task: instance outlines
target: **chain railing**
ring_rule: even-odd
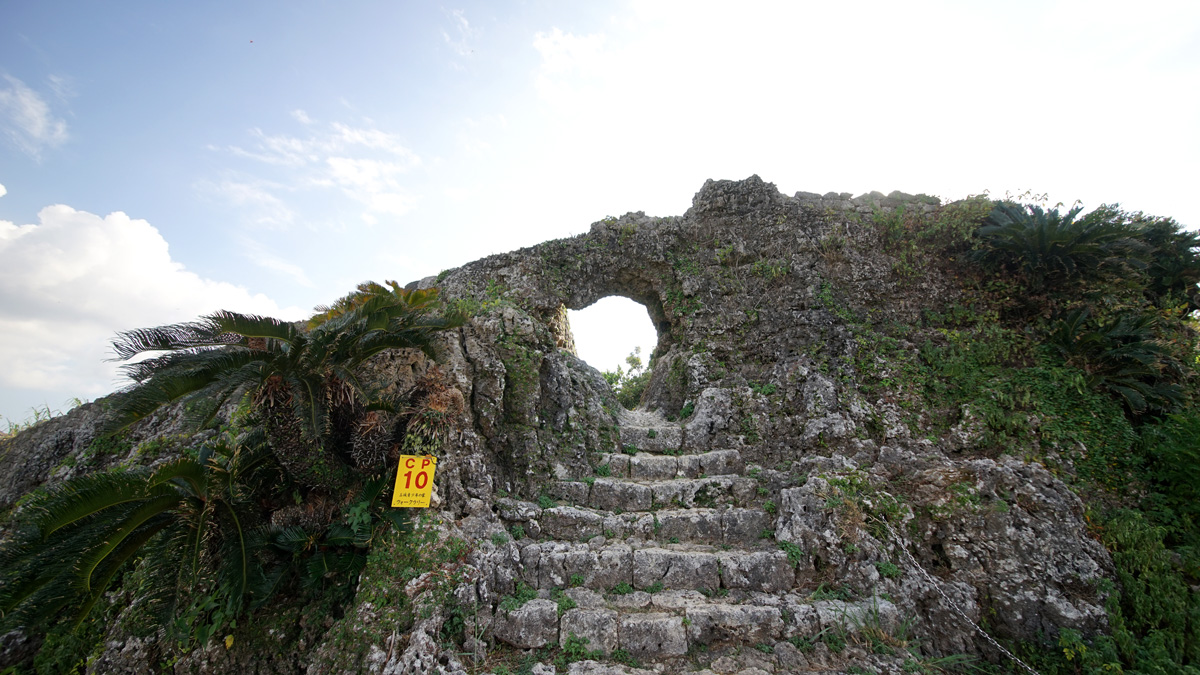
[[[951,609],[970,625],[995,648],[1018,664],[1026,671],[1032,675],[1041,675],[1039,673],[998,642],[962,610],[960,606],[943,591],[940,584],[921,566],[910,552],[904,542],[898,535],[887,520],[878,516],[870,516],[885,527],[892,539],[900,549],[909,562],[930,584],[933,588],[946,602]]]

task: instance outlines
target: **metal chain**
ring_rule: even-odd
[[[876,516],[871,517],[882,523],[905,556],[916,570],[921,573],[939,595],[949,604],[950,608],[971,625],[992,645],[1018,664],[1032,675],[1041,675],[1039,673],[999,643],[974,621],[942,590],[941,586],[916,560],[902,540],[893,529],[886,519]]]

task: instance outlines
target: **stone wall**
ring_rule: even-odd
[[[440,460],[437,482],[444,528],[475,543],[470,564],[477,573],[464,595],[483,608],[477,621],[486,640],[517,644],[526,638],[494,609],[529,571],[525,549],[547,555],[558,531],[602,539],[596,550],[612,551],[607,517],[627,537],[630,554],[646,542],[622,498],[595,499],[595,475],[632,442],[642,451],[713,458],[732,451],[739,457],[721,508],[741,509],[773,539],[803,551],[806,560],[766,595],[745,601],[772,615],[775,638],[818,626],[830,607],[811,605],[800,596],[824,584],[844,586],[861,598],[886,598],[891,617],[906,622],[931,653],[976,652],[998,658],[970,622],[985,622],[1000,638],[1031,639],[1069,626],[1089,633],[1105,629],[1105,615],[1094,582],[1112,567],[1105,549],[1087,536],[1079,499],[1042,466],[1007,457],[992,460],[963,453],[975,433],[968,421],[942,439],[915,438],[892,400],[863,393],[857,368],[873,347],[856,338],[855,323],[908,322],[955,299],[955,284],[933,267],[901,280],[871,217],[900,207],[930,212],[938,201],[909,195],[783,194],[754,175],[745,181],[707,181],[683,216],[656,218],[639,212],[594,223],[588,233],[482,259],[413,284],[439,287],[445,299],[475,316],[462,328],[440,338],[438,358],[468,405]],[[643,303],[659,333],[644,410],[632,415],[622,409],[599,373],[573,354],[561,315],[613,295]],[[97,411],[89,406],[10,441],[0,457],[0,507],[52,476],[52,468],[89,441]],[[461,665],[433,640],[413,637],[401,651],[396,638],[365,651],[382,656],[361,667],[390,673],[425,663],[420,672],[453,672]],[[687,603],[684,615],[664,613],[664,644],[711,638],[706,631],[686,629],[680,616],[710,616],[714,610]],[[427,366],[418,355],[394,355],[371,366],[384,383],[415,377]],[[492,538],[515,524],[545,532],[549,541],[501,544]],[[548,493],[582,511],[580,516],[548,511],[534,503]],[[881,525],[873,508],[892,507],[894,530]],[[371,621],[371,608],[358,606],[341,621]],[[541,605],[530,605],[531,617],[556,614]],[[898,566],[899,574],[880,576],[882,562]],[[602,533],[573,530],[586,520]],[[596,604],[594,618],[616,610]],[[324,663],[339,648],[323,645]],[[549,631],[548,617],[529,630]],[[704,503],[680,503],[680,508],[708,508]],[[688,550],[693,562],[709,554]]]

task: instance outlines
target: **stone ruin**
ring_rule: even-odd
[[[335,643],[319,643],[278,672],[482,673],[488,651],[566,645],[571,637],[586,638],[591,658],[571,664],[570,673],[841,671],[853,665],[877,672],[903,672],[905,651],[871,648],[907,640],[929,656],[964,653],[999,662],[1008,658],[977,627],[1002,640],[1035,640],[1069,627],[1091,635],[1107,628],[1096,580],[1111,575],[1109,554],[1086,531],[1081,501],[1038,462],[979,453],[980,425],[967,410],[949,434],[928,438],[905,419],[908,412],[890,392],[868,394],[861,386],[863,364],[886,370],[890,364],[855,331],[857,322],[908,322],[955,299],[957,286],[934,267],[901,281],[871,222],[873,215],[901,207],[932,211],[938,200],[901,194],[782,194],[756,176],[743,181],[707,181],[683,216],[660,218],[635,213],[594,223],[588,233],[486,258],[417,282],[476,315],[463,328],[442,338],[440,363],[467,402],[458,430],[442,452],[437,480],[441,528],[474,544],[455,601],[474,607],[465,644],[448,646],[436,639],[444,614],[435,607],[407,634],[394,633],[365,650],[364,660],[346,668]],[[608,296],[623,296],[644,305],[658,332],[651,380],[639,410],[624,411],[599,373],[574,355],[564,309],[582,309]],[[87,407],[24,436],[0,459],[0,506],[9,506],[90,441],[97,413]],[[277,672],[256,661],[238,661],[219,646],[195,651],[175,668],[200,672]],[[372,376],[385,385],[404,389],[429,366],[422,356],[401,351],[376,360]],[[140,642],[112,639],[96,673],[137,661]],[[357,599],[340,621],[364,626],[378,620],[374,607]],[[538,596],[514,608],[501,602],[524,589]],[[165,420],[138,431],[145,437],[163,433]]]

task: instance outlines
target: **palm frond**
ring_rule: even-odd
[[[130,559],[140,552],[145,544],[165,528],[171,525],[173,519],[160,515],[142,524],[138,529],[127,536],[111,551],[111,555],[106,556],[103,566],[98,570],[99,576],[90,581],[85,600],[75,613],[75,624],[78,625],[90,612],[95,603],[103,596],[115,577]]]
[[[110,555],[119,548],[125,539],[138,529],[179,504],[180,498],[178,493],[172,492],[145,500],[120,526],[107,532],[104,541],[93,548],[77,562],[76,575],[83,592],[88,593],[93,591],[93,576]]]
[[[1041,291],[1050,281],[1092,277],[1112,270],[1144,268],[1147,248],[1135,238],[1135,230],[1126,224],[1088,217],[1078,218],[1081,208],[1074,208],[1062,215],[1056,209],[1046,212],[1038,206],[1022,206],[1012,203],[997,203],[978,233],[984,245],[973,257],[979,262],[1004,267],[1025,277],[1033,291]]]
[[[269,317],[237,313],[223,310],[214,313],[206,318],[223,335],[233,335],[249,338],[260,338],[278,341],[279,345],[274,345],[270,342],[267,343],[268,347],[274,346],[280,348],[285,344],[293,343],[300,334],[299,329],[292,323]]]
[[[139,502],[149,497],[157,497],[171,492],[170,488],[164,487],[150,492],[146,486],[147,475],[143,470],[112,473],[83,475],[36,494],[27,505],[23,512],[44,540],[60,529],[79,522],[104,510],[124,504]]]
[[[199,321],[147,328],[135,329],[118,333],[112,344],[116,360],[127,360],[145,352],[168,351],[176,351],[206,347],[235,344],[240,340],[240,336],[223,334],[211,319],[206,318]]]

